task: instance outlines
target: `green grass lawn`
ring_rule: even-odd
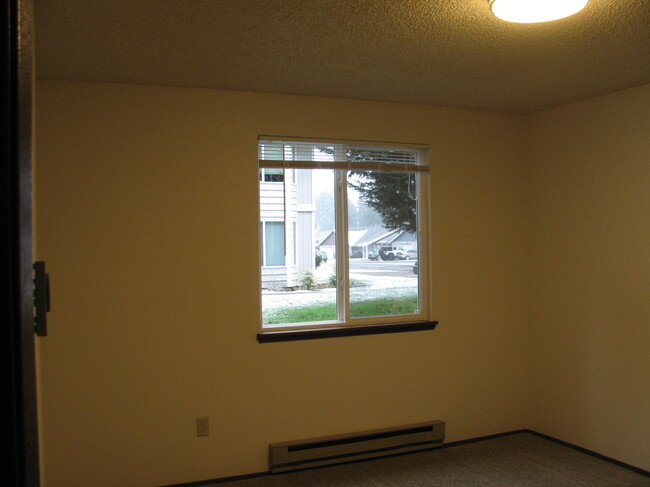
[[[356,318],[376,316],[388,316],[410,314],[417,313],[418,308],[417,295],[393,298],[388,298],[373,300],[356,301],[351,302],[350,309],[350,313],[351,317]]]
[[[417,295],[415,295],[396,298],[385,298],[352,302],[350,311],[353,318],[411,314],[418,311]],[[282,309],[264,313],[264,324],[278,324],[307,322],[330,321],[336,320],[336,307],[334,303],[323,303]]]

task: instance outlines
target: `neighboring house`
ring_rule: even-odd
[[[312,172],[293,169],[288,170],[276,169],[260,169],[260,227],[261,249],[261,279],[263,288],[274,289],[297,286],[302,272],[315,267],[314,253],[315,245],[315,208],[312,187]]]
[[[348,232],[350,258],[368,258],[369,254],[374,251],[378,251],[382,246],[401,246],[404,250],[417,249],[417,240],[415,235],[408,232],[397,230],[389,230],[383,227],[371,227],[366,229],[352,230]],[[327,253],[328,258],[336,258],[335,246],[336,244],[336,236],[334,231],[320,233],[317,242],[317,248]]]
[[[316,248],[326,253],[328,259],[336,259],[336,238],[335,231],[331,230],[329,231],[322,231],[317,234]]]
[[[411,250],[409,249],[417,250],[417,238],[415,234],[409,232],[403,231],[397,231],[392,234],[381,240],[380,246],[391,246],[400,247],[405,250]]]
[[[371,252],[375,252],[379,251],[379,248],[384,245],[382,242],[388,239],[400,231],[394,230],[389,230],[383,227],[372,227],[367,229],[366,229],[362,236],[355,241],[350,243],[350,256],[353,258],[367,258]]]

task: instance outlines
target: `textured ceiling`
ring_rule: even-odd
[[[543,24],[516,24],[500,21],[490,13],[488,0],[35,0],[36,70],[38,78],[231,89],[330,96],[526,113],[650,82],[650,0],[591,0],[582,12],[565,19]]]

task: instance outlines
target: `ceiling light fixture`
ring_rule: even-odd
[[[550,21],[570,16],[583,9],[589,0],[490,0],[490,7],[495,16],[506,21],[521,23],[533,23]]]

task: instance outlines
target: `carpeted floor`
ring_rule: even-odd
[[[218,487],[449,487],[650,487],[650,478],[625,468],[528,433],[521,433],[493,439],[417,453],[314,469],[211,484]]]

